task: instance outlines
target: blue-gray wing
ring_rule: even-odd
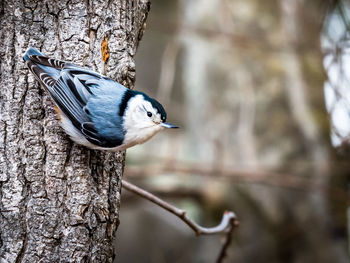
[[[51,95],[58,106],[69,119],[72,123],[85,137],[90,142],[103,148],[110,148],[118,146],[122,144],[124,137],[124,132],[122,126],[122,120],[119,114],[118,102],[125,92],[126,88],[118,83],[99,74],[76,66],[71,64],[66,65],[61,72],[59,77],[53,86],[47,87]]]
[[[102,147],[114,147],[122,144],[124,136],[124,132],[122,128],[122,119],[118,106],[127,89],[120,84],[110,79],[92,71],[85,69],[70,63],[43,56],[39,51],[34,48],[28,48],[23,58],[29,68],[36,78],[48,91],[59,108],[72,123],[76,129],[82,133],[89,142]]]

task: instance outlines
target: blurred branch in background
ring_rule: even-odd
[[[166,210],[175,215],[179,218],[185,223],[195,232],[197,236],[202,235],[209,235],[222,233],[226,232],[225,240],[219,254],[217,261],[218,263],[222,263],[227,254],[227,249],[231,243],[233,231],[235,226],[238,226],[238,220],[233,212],[225,211],[220,224],[214,227],[208,228],[200,226],[191,219],[186,215],[186,211],[178,208],[150,193],[124,180],[123,179],[122,184],[123,188],[136,194],[156,204]]]
[[[176,59],[178,55],[179,45],[178,41],[175,39],[169,42],[164,51],[162,57],[161,66],[161,70],[159,80],[158,92],[157,97],[164,105],[170,105],[171,93],[173,86],[175,75],[176,67]]]
[[[291,110],[292,117],[297,125],[299,130],[302,132],[305,143],[308,147],[310,149],[316,178],[324,174],[319,172],[320,167],[318,163],[325,162],[327,157],[323,153],[323,144],[320,138],[317,123],[316,124],[317,119],[313,117],[311,110],[312,105],[310,105],[309,100],[310,95],[307,93],[308,91],[306,80],[304,80],[302,62],[303,57],[295,50],[295,43],[300,43],[302,35],[302,28],[298,27],[299,21],[296,20],[299,3],[296,1],[283,0],[281,3],[282,33],[285,39],[284,44],[284,52],[281,52],[282,60],[284,64],[285,85],[289,106]]]
[[[332,200],[350,203],[350,196],[348,192],[343,189],[319,182],[315,182],[312,178],[307,178],[294,175],[258,170],[250,170],[252,171],[243,170],[229,169],[213,170],[202,165],[194,165],[182,164],[178,162],[175,166],[152,166],[136,168],[129,165],[126,169],[124,177],[126,178],[130,177],[139,179],[167,174],[168,178],[172,174],[179,176],[192,176],[196,175],[210,177],[215,177],[216,180],[229,180],[237,182],[256,184],[261,184],[274,186],[293,189],[307,193],[311,190],[317,191],[321,193],[325,196],[329,196]],[[188,191],[176,189],[172,192],[169,188],[162,192],[161,189],[157,189],[157,187],[153,186],[153,191],[166,195],[186,196],[190,193],[197,193],[197,198],[200,194],[200,189],[197,189],[197,192],[193,189]]]

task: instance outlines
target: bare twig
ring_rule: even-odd
[[[180,218],[183,221],[198,235],[205,234],[214,234],[221,233],[228,229],[230,225],[231,221],[236,220],[236,215],[232,212],[225,212],[223,216],[220,224],[214,227],[210,228],[206,228],[199,225],[192,220],[186,215],[186,211],[178,208],[170,204],[150,193],[124,180],[123,179],[122,185],[125,189],[134,193],[156,204]]]
[[[222,263],[225,258],[226,258],[227,254],[227,250],[230,244],[231,244],[233,232],[234,228],[239,225],[238,221],[234,218],[232,218],[226,236],[225,234],[225,239],[222,247],[219,254],[216,262],[218,263]]]
[[[229,211],[225,211],[222,218],[220,224],[214,227],[208,228],[200,226],[191,219],[186,215],[186,211],[178,208],[168,203],[154,195],[124,180],[123,179],[122,184],[123,188],[136,194],[156,204],[180,218],[184,222],[194,231],[196,235],[206,235],[213,234],[226,233],[225,241],[219,255],[217,262],[222,262],[226,255],[227,248],[228,248],[231,242],[234,227],[238,225],[238,222],[236,216],[233,212]]]

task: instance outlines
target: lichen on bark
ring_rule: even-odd
[[[132,89],[135,79],[135,67],[134,58],[138,44],[143,32],[146,18],[149,10],[148,0],[121,1],[75,0],[41,1],[26,0],[11,0],[0,3],[0,182],[0,262],[113,262],[114,254],[112,242],[119,223],[120,190],[125,156],[123,152],[113,153],[93,151],[72,143],[59,126],[52,102],[48,95],[29,73],[21,58],[27,47],[32,46],[42,51],[45,55],[76,63],[105,74]],[[109,59],[104,61],[101,56],[101,42],[108,37],[108,45]]]

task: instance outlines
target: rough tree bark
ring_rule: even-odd
[[[118,224],[121,181],[124,163],[124,153],[109,153],[90,150],[72,143],[59,126],[50,98],[29,73],[21,57],[28,46],[36,47],[47,55],[87,66],[121,82],[132,89],[135,78],[134,55],[142,35],[149,8],[149,0],[66,0],[46,1],[24,0],[0,1],[0,179],[0,262],[112,262],[114,257],[112,242]]]

